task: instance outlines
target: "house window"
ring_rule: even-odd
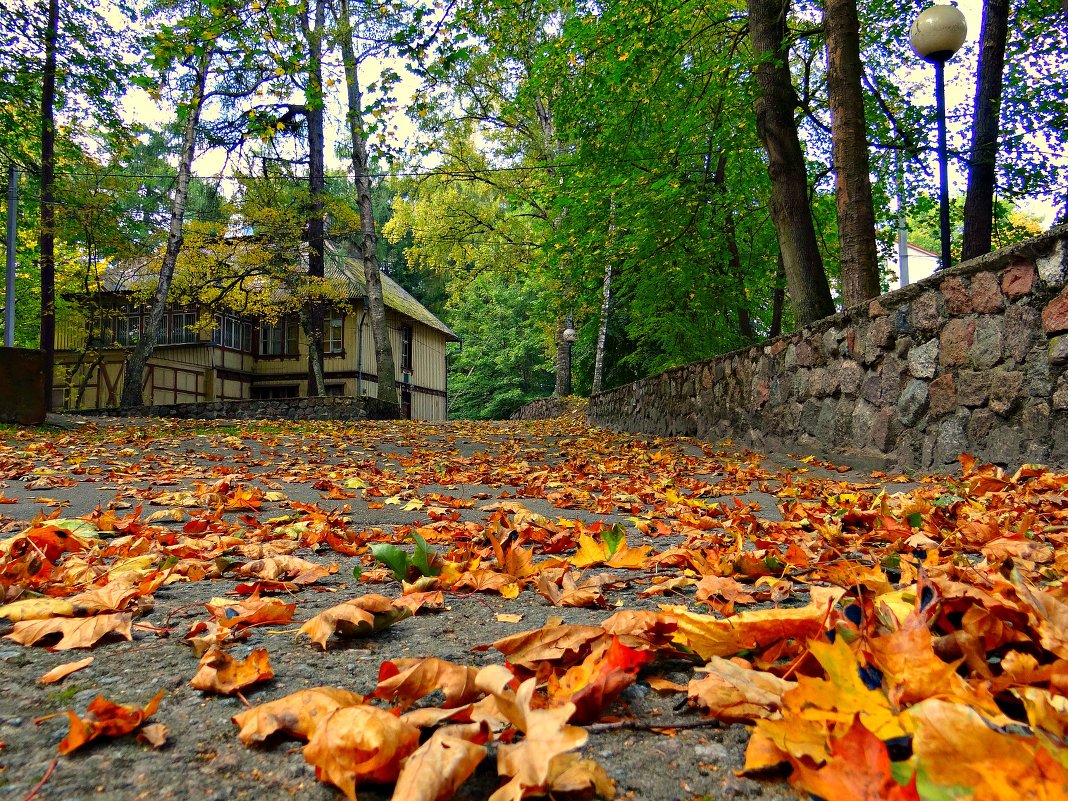
[[[292,398],[298,397],[298,388],[295,384],[291,386],[264,386],[251,388],[251,399],[269,399]]]
[[[344,384],[327,384],[325,388],[327,396],[339,397],[343,397],[345,388]]]
[[[273,356],[296,355],[298,351],[298,320],[294,317],[288,316],[275,323],[263,323],[260,327],[260,354]]]
[[[140,338],[141,332],[141,317],[134,306],[125,306],[117,309],[103,318],[101,328],[102,338],[107,344],[130,345],[136,344]]]
[[[213,343],[219,344],[228,349],[251,352],[251,324],[230,315],[216,316],[216,328],[213,334]]]
[[[174,344],[184,344],[195,343],[199,341],[199,336],[196,330],[197,314],[190,312],[176,312],[171,314],[171,329],[169,343]],[[161,336],[160,342],[168,341]]]
[[[413,334],[411,326],[403,326],[401,329],[401,369],[405,371],[411,372],[413,368],[412,352],[413,348]]]
[[[338,313],[331,313],[324,321],[323,346],[323,354],[339,354],[343,352],[343,316]]]

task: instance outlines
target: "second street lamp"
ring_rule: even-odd
[[[967,25],[963,13],[953,5],[935,5],[922,11],[912,25],[910,31],[910,39],[913,49],[920,57],[934,65],[936,78],[935,91],[938,132],[938,151],[940,196],[941,269],[948,269],[951,265],[950,235],[945,105],[944,65],[959,49],[964,42],[967,34]]]

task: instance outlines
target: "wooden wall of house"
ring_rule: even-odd
[[[227,350],[204,343],[186,346],[166,346],[158,348],[149,361],[145,373],[145,403],[152,405],[250,398],[252,355]],[[95,355],[85,355],[70,351],[57,353],[55,381],[55,406],[67,409],[109,408],[118,406],[121,395],[126,352],[118,350],[108,350]]]

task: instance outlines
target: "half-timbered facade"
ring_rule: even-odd
[[[296,313],[272,321],[255,315],[215,312],[209,325],[204,325],[203,309],[169,306],[158,335],[158,344],[146,368],[143,396],[146,405],[241,399],[301,397],[309,395],[308,344]],[[126,353],[143,333],[149,309],[118,282],[83,306],[83,313],[58,327],[53,407],[71,409],[115,408],[119,403]],[[381,279],[403,417],[436,421],[447,418],[447,342],[459,341],[457,335],[385,273]],[[323,338],[324,365],[327,394],[355,397],[378,395],[375,355],[361,263],[331,250],[327,270],[347,286],[348,299],[325,312]]]

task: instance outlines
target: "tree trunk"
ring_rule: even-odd
[[[321,281],[325,276],[325,233],[323,197],[325,185],[324,99],[322,69],[323,34],[325,23],[325,0],[316,0],[314,12],[314,29],[309,22],[307,12],[303,17],[304,32],[309,48],[309,80],[306,98],[309,150],[309,189],[311,205],[311,214],[308,221],[308,276]],[[309,352],[309,395],[324,396],[326,392],[322,345],[324,313],[321,300],[316,293],[308,305],[307,312],[301,315]]]
[[[771,182],[771,214],[777,233],[786,273],[787,283],[797,322],[804,325],[835,313],[835,309],[822,263],[808,201],[808,186],[804,159],[793,114],[797,102],[792,83],[785,44],[786,18],[789,0],[748,0],[750,38],[758,64],[755,73],[759,90],[755,108],[758,132],[768,156],[768,171]]]
[[[856,0],[825,0],[823,19],[826,33],[828,97],[832,132],[832,160],[835,172],[835,195],[839,238],[843,304],[848,308],[878,296],[880,289],[872,192],[869,174],[869,156],[866,132],[864,103],[861,85],[862,67],[860,59],[859,26]]]
[[[785,291],[784,287],[785,275],[784,263],[781,254],[778,255],[778,267],[776,275],[776,284],[773,293],[772,316],[769,332],[769,338],[774,338],[782,335],[782,324],[785,301]]]
[[[357,192],[360,221],[360,252],[363,265],[372,335],[375,349],[378,388],[377,397],[384,402],[399,404],[394,356],[390,342],[378,257],[378,241],[372,205],[369,163],[366,138],[363,128],[362,99],[357,60],[353,41],[352,18],[347,0],[340,0],[339,36],[347,86],[347,119],[352,147],[352,166]]]
[[[45,62],[42,76],[41,169],[39,253],[40,262],[41,300],[40,347],[44,355],[44,409],[49,412],[52,408],[52,389],[55,354],[55,265],[54,240],[55,125],[54,112],[56,89],[56,69],[58,26],[58,0],[49,0],[45,40]]]
[[[993,224],[1000,109],[1002,92],[1003,74],[1010,8],[1010,0],[985,0],[972,132],[972,138],[964,216],[961,260],[967,260],[991,252]]]
[[[128,409],[143,403],[143,377],[145,367],[157,344],[157,334],[163,319],[176,264],[184,242],[183,228],[196,146],[197,133],[214,46],[209,40],[204,43],[204,51],[197,59],[194,77],[194,85],[183,129],[182,145],[174,195],[172,201],[168,237],[155,291],[151,303],[145,330],[126,361],[120,403],[121,408]]]
[[[592,383],[591,394],[601,393],[603,386],[603,369],[611,296],[611,288],[613,273],[613,268],[610,260],[606,263],[602,289],[602,300],[595,354],[595,359]]]

